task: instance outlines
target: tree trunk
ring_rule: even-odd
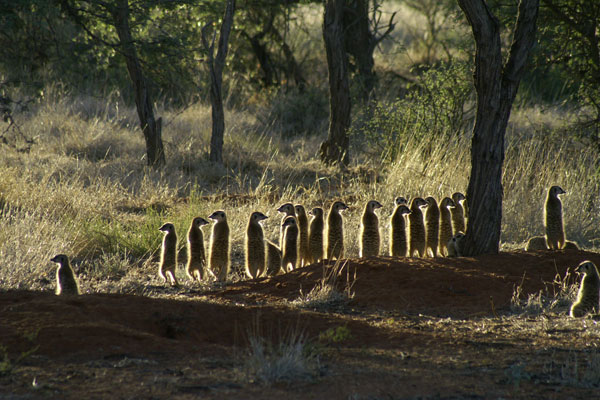
[[[502,168],[505,154],[504,143],[505,133],[511,110],[530,50],[535,40],[536,22],[539,6],[539,0],[521,0],[508,61],[503,68],[502,62],[501,43],[498,21],[484,1],[480,0],[458,0],[459,5],[465,14],[472,28],[476,46],[474,82],[477,93],[477,110],[471,149],[471,174],[467,190],[468,222],[463,254],[467,255],[496,254],[499,250],[501,228],[503,191],[502,182]]]
[[[206,35],[209,24],[202,29],[202,40],[205,48],[208,52],[208,60],[211,83],[210,95],[212,114],[212,129],[209,160],[220,164],[224,163],[222,154],[224,137],[224,114],[222,96],[222,75],[228,50],[228,40],[232,25],[235,6],[235,0],[228,0],[227,3],[224,17],[221,25],[217,53],[215,58],[214,51],[214,47],[215,35],[209,45]]]
[[[350,125],[350,117],[351,105],[348,78],[348,62],[344,44],[344,33],[343,18],[344,0],[326,0],[323,27],[323,33],[327,57],[329,80],[330,102],[330,119],[328,135],[328,139],[322,143],[320,151],[321,160],[329,164],[340,163],[346,166],[349,162],[349,139],[347,135],[347,130]]]
[[[165,162],[165,156],[161,133],[162,129],[162,118],[155,119],[152,102],[148,86],[141,67],[134,44],[129,24],[129,7],[128,0],[119,0],[116,7],[112,11],[115,27],[121,44],[120,48],[125,58],[128,72],[134,88],[136,107],[142,130],[145,138],[147,155],[147,164],[156,168],[164,166]]]

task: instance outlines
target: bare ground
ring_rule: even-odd
[[[321,280],[326,269],[322,264],[308,266],[280,276],[235,283],[203,291],[191,285],[164,289],[160,296],[89,294],[76,297],[59,297],[50,292],[0,291],[0,352],[0,399],[60,398],[65,399],[163,399],[249,399],[270,398],[303,399],[506,398],[595,398],[600,384],[600,356],[596,352],[600,336],[600,328],[593,319],[574,320],[561,313],[546,312],[539,315],[513,315],[510,310],[510,300],[516,286],[521,285],[524,295],[546,289],[551,293],[555,288],[554,279],[588,258],[600,266],[600,253],[570,251],[508,252],[493,257],[421,259],[381,257],[348,261],[336,282],[344,290],[350,277],[353,297],[349,302],[318,309],[299,308],[291,303]],[[319,361],[310,374],[265,385],[246,365],[249,337],[257,335],[276,342],[290,332],[301,332],[308,338],[313,359]],[[347,334],[335,341],[323,333],[343,326]]]

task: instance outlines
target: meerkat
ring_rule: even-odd
[[[277,209],[278,212],[283,214],[283,216],[281,220],[280,229],[279,247],[283,250],[283,240],[284,232],[283,223],[288,216],[294,216],[295,218],[295,209],[293,204],[291,203],[286,203],[282,205]]]
[[[379,220],[375,211],[383,206],[377,200],[369,200],[366,205],[362,216],[360,228],[360,236],[359,257],[361,258],[379,255],[380,245]]]
[[[70,264],[68,256],[60,254],[49,260],[58,264],[56,272],[56,280],[57,284],[55,293],[58,295],[80,295],[81,293],[73,270]]]
[[[455,192],[452,196],[454,206],[451,210],[452,221],[453,229],[453,234],[457,234],[459,232],[465,232],[466,229],[465,222],[464,208],[461,202],[465,201],[465,195],[459,192]]]
[[[260,222],[268,218],[267,216],[260,212],[253,212],[250,217],[246,232],[245,241],[245,260],[246,274],[252,279],[259,277],[265,272],[266,262],[266,258],[264,236],[263,229]]]
[[[448,257],[463,257],[463,252],[464,240],[465,234],[462,232],[458,232],[448,241],[447,246],[448,253]]]
[[[201,217],[195,217],[190,225],[187,235],[187,255],[186,274],[191,280],[195,280],[199,282],[203,280],[206,266],[206,259],[204,243],[204,239],[201,227],[210,223],[207,220]]]
[[[217,280],[222,282],[225,281],[229,272],[230,265],[229,242],[229,228],[225,212],[223,211],[214,211],[208,218],[215,221],[212,230],[210,238],[209,258],[208,263],[208,270]]]
[[[289,272],[295,269],[298,263],[298,239],[299,231],[297,222],[295,217],[291,216],[287,216],[282,225],[284,229],[284,246],[282,250],[282,260],[281,267],[284,272]]]
[[[173,286],[177,286],[178,284],[175,274],[176,273],[177,259],[177,237],[174,225],[171,223],[167,222],[158,229],[164,233],[161,249],[159,268],[158,274],[166,283],[167,281]]]
[[[327,219],[327,230],[326,253],[326,257],[329,259],[341,259],[344,255],[344,243],[343,220],[341,213],[349,207],[341,201],[337,201],[332,204]]]
[[[269,276],[273,276],[278,275],[281,271],[282,259],[282,255],[281,251],[277,245],[270,240],[265,241],[267,257],[267,261],[266,274]]]
[[[445,197],[440,203],[439,207],[440,211],[439,241],[439,251],[442,256],[447,256],[448,252],[447,244],[453,235],[452,221],[451,216],[451,212],[449,208],[454,207],[454,202],[450,197]]]
[[[558,196],[566,193],[563,189],[558,186],[552,186],[548,192],[544,208],[546,237],[547,245],[550,250],[557,250],[563,248],[565,241],[565,234],[563,229],[562,212],[562,204],[560,199]]]
[[[309,227],[308,218],[304,206],[300,205],[295,205],[295,212],[297,220],[299,231],[299,262],[300,266],[308,265],[310,256],[309,241]]]
[[[424,257],[426,248],[426,235],[423,215],[421,207],[427,207],[427,203],[424,199],[417,197],[412,200],[410,208],[411,213],[408,215],[409,225],[409,249],[408,256],[413,258],[415,251],[419,257]]]
[[[572,241],[566,240],[563,249],[578,250],[580,249],[579,245],[576,242]]]
[[[577,297],[570,310],[570,317],[581,317],[588,313],[597,313],[600,311],[599,304],[600,297],[599,293],[600,287],[600,279],[597,268],[593,262],[589,261],[582,261],[574,271],[583,275]]]
[[[426,250],[425,254],[431,254],[432,257],[437,257],[438,255],[439,236],[440,216],[440,210],[436,200],[434,197],[429,196],[424,200],[427,202],[427,206],[425,214],[426,240]]]
[[[408,206],[408,201],[405,197],[399,196],[395,198],[394,202],[396,206],[400,205],[404,205]]]
[[[398,196],[395,201],[395,208],[390,219],[390,255],[396,257],[405,257],[407,252],[406,222],[404,216],[410,214],[411,210],[407,207],[406,199]]]
[[[529,239],[526,246],[525,250],[527,251],[544,250],[548,250],[548,249],[545,236],[534,236]]]
[[[315,207],[308,213],[312,215],[312,217],[309,228],[309,263],[315,263],[321,261],[323,258],[323,245],[324,223],[324,215],[323,209],[319,207]]]

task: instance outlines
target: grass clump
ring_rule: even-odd
[[[557,273],[553,282],[542,290],[536,293],[531,293],[526,298],[523,294],[523,280],[520,285],[515,287],[511,300],[511,311],[516,314],[521,314],[535,316],[549,313],[564,314],[568,314],[570,307],[577,297],[578,288],[578,284],[574,275],[568,268],[563,278]]]
[[[343,309],[354,296],[352,288],[356,279],[356,270],[351,278],[348,261],[337,260],[333,266],[323,265],[323,275],[321,279],[309,292],[304,294],[301,289],[299,299],[292,301],[292,305],[303,308],[314,309],[323,311]],[[344,286],[340,279],[343,275],[344,269],[346,273],[346,282]],[[343,285],[343,290],[338,288]]]

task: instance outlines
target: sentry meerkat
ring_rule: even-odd
[[[208,270],[217,280],[222,282],[225,281],[229,272],[230,265],[229,242],[229,228],[225,212],[223,211],[215,211],[208,217],[215,221],[212,230],[210,238],[209,260],[208,265]]]
[[[74,272],[70,264],[68,256],[60,254],[49,260],[58,264],[56,272],[56,278],[57,284],[55,293],[58,295],[79,295],[80,291]]]
[[[199,282],[203,280],[206,266],[206,259],[203,234],[201,228],[201,227],[210,223],[207,220],[201,217],[195,217],[192,221],[187,234],[187,255],[186,274],[191,280],[195,280]]]
[[[379,256],[380,244],[379,221],[375,211],[383,206],[377,200],[369,200],[366,205],[362,216],[360,228],[360,236],[359,257],[364,258],[362,257]]]
[[[246,274],[252,279],[260,276],[265,272],[266,262],[266,258],[264,236],[263,229],[260,222],[268,218],[267,216],[260,212],[253,212],[250,216],[246,232],[245,241],[245,262]]]
[[[288,216],[294,216],[295,218],[295,209],[293,204],[291,203],[286,203],[282,205],[277,209],[278,212],[283,214],[283,216],[281,220],[280,229],[279,247],[283,249],[283,240],[284,232],[283,223]]]
[[[282,261],[281,265],[284,272],[289,272],[296,268],[298,261],[298,238],[299,232],[296,218],[292,216],[287,216],[282,225],[284,230],[284,245],[282,251]]]
[[[453,234],[460,232],[465,232],[465,223],[464,208],[461,202],[466,200],[464,194],[456,192],[452,195],[452,199],[454,203],[454,207],[451,210],[453,230]]]
[[[279,248],[276,244],[271,242],[270,240],[265,241],[267,257],[267,267],[266,274],[269,276],[273,276],[277,275],[281,272],[282,256],[281,250]]]
[[[315,207],[309,212],[313,217],[310,222],[309,231],[309,263],[315,263],[321,261],[323,258],[324,245],[323,247],[324,223],[324,215],[323,209],[319,207]]]
[[[332,205],[329,212],[327,220],[327,230],[326,253],[327,259],[341,259],[344,255],[344,243],[343,220],[341,212],[349,208],[347,205],[340,201],[336,201]]]
[[[439,206],[440,212],[439,247],[439,251],[442,256],[447,256],[448,252],[447,244],[453,235],[452,221],[451,216],[451,212],[449,208],[454,207],[454,202],[450,197],[445,197],[441,202]]]
[[[172,286],[177,286],[178,284],[175,274],[176,273],[177,259],[177,237],[174,225],[171,223],[167,222],[158,229],[164,233],[161,249],[159,268],[158,275],[166,282],[168,281]]]
[[[562,212],[562,203],[558,196],[566,193],[563,189],[558,186],[553,186],[549,189],[544,208],[545,221],[546,239],[549,250],[557,250],[563,248],[565,241],[565,234],[563,229]]]
[[[409,225],[409,249],[408,256],[413,257],[415,252],[421,257],[425,256],[426,244],[426,235],[423,214],[420,207],[427,207],[427,203],[424,199],[417,197],[412,200],[410,208],[411,213],[408,215]]]
[[[435,197],[430,196],[425,199],[427,203],[427,208],[425,214],[426,240],[426,255],[430,253],[432,257],[437,257],[438,253],[440,217],[440,210]]]
[[[534,236],[529,239],[526,246],[525,250],[527,251],[544,250],[548,250],[548,249],[545,236]]]
[[[308,265],[310,256],[309,241],[309,227],[308,218],[304,206],[300,205],[295,205],[295,212],[297,220],[299,231],[299,260],[300,266]]]
[[[576,242],[572,241],[566,240],[563,249],[578,250],[580,249],[579,245]]]
[[[447,246],[448,253],[448,257],[463,257],[463,252],[464,240],[465,234],[461,232],[458,232],[448,241]]]
[[[598,274],[598,271],[594,263],[590,261],[584,261],[579,264],[575,271],[583,275],[577,297],[570,310],[570,317],[581,317],[590,312],[597,313],[600,311],[599,304],[600,297],[599,293],[600,287],[600,278]]]
[[[396,206],[399,205],[404,205],[408,206],[408,201],[405,197],[399,196],[397,197],[396,197],[394,202]]]
[[[407,248],[406,225],[404,215],[408,215],[412,211],[407,207],[406,199],[398,196],[395,201],[395,208],[390,219],[390,255],[396,257],[405,257],[407,252]]]

